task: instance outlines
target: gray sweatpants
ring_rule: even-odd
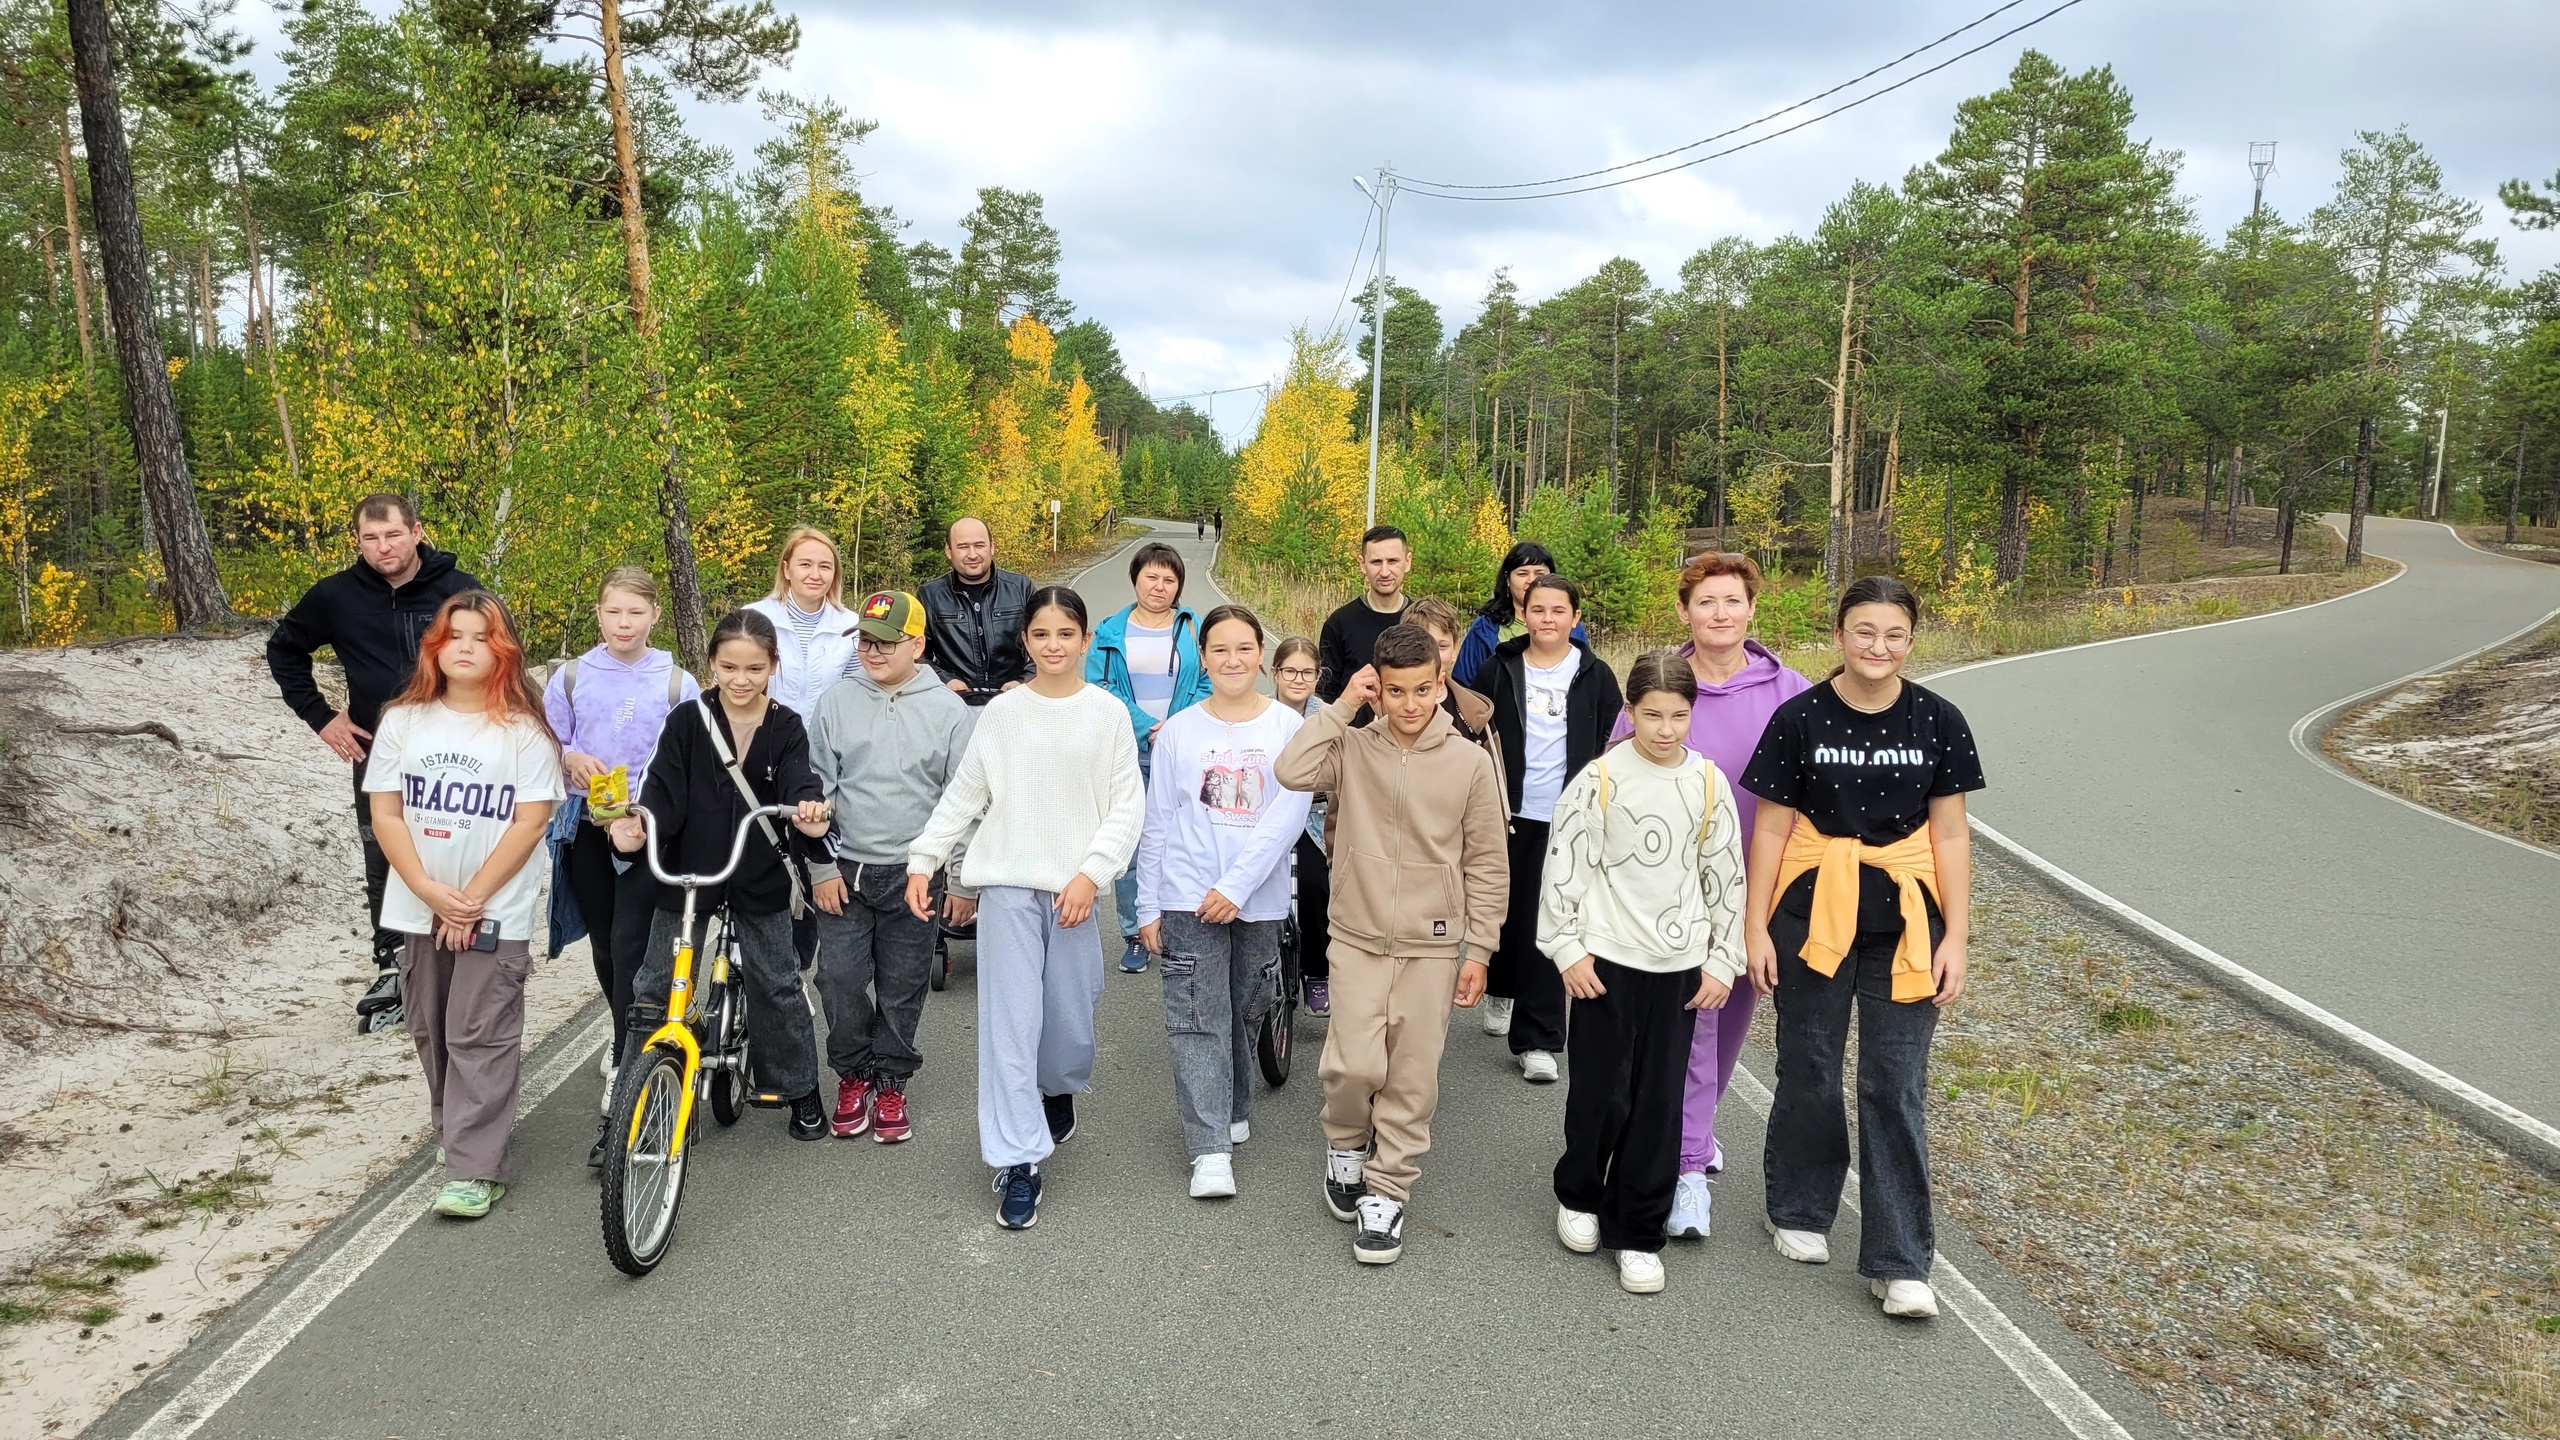
[[[507,1180],[509,1147],[521,1079],[524,989],[533,964],[526,941],[501,941],[495,952],[443,950],[431,935],[404,935],[398,959],[406,1021],[427,1082],[433,1124],[445,1152],[448,1180]]]
[[[982,1157],[992,1168],[1040,1162],[1054,1150],[1041,1097],[1084,1092],[1089,1083],[1095,1060],[1095,1016],[1103,987],[1103,958],[1096,912],[1072,929],[1056,924],[1053,893],[1014,887],[989,887],[980,892],[977,925],[979,1053],[979,1121]]]
[[[1280,920],[1205,923],[1189,912],[1164,912],[1159,923],[1162,986],[1177,1103],[1190,1156],[1232,1151],[1231,1123],[1250,1118],[1258,1027],[1276,994]]]

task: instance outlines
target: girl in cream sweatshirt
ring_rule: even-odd
[[[1658,1292],[1665,1282],[1659,1257],[1679,1171],[1682,1105],[1696,1010],[1723,1006],[1746,969],[1741,933],[1745,870],[1732,791],[1716,767],[1685,746],[1697,684],[1684,658],[1666,648],[1639,657],[1625,684],[1631,739],[1593,760],[1568,782],[1557,803],[1541,892],[1538,947],[1558,966],[1572,1000],[1569,1048],[1574,1057],[1566,1116],[1566,1148],[1554,1171],[1559,1239],[1575,1252],[1615,1251],[1621,1286],[1634,1293]]]

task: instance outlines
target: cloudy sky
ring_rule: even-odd
[[[1998,0],[1860,0],[1757,6],[1506,0],[1212,6],[1151,0],[946,0],[930,7],[845,0],[778,0],[805,25],[799,60],[774,86],[829,95],[880,125],[863,153],[865,194],[915,222],[910,234],[957,248],[957,222],[983,184],[1039,191],[1064,242],[1063,289],[1080,313],[1112,326],[1128,364],[1158,396],[1261,383],[1277,374],[1291,326],[1333,321],[1369,208],[1349,177],[1388,164],[1423,179],[1491,183],[1578,172],[1675,146],[1803,99],[1975,18]],[[2030,43],[2071,68],[2111,64],[2138,104],[2137,133],[2185,155],[2184,187],[2209,231],[2222,231],[2249,205],[2248,142],[2280,142],[2269,202],[2298,216],[2322,201],[2357,130],[2405,123],[2442,163],[2451,187],[2478,200],[2513,273],[2560,264],[2560,237],[2515,232],[2493,195],[2500,180],[2560,170],[2559,4],[2541,0],[2083,0],[2037,27],[1878,101],[1753,150],[1668,177],[1591,195],[1518,204],[1458,204],[1406,194],[1391,218],[1388,267],[1462,324],[1501,265],[1534,297],[1571,283],[1620,253],[1668,280],[1682,258],[1725,233],[1763,239],[1806,228],[1855,179],[1890,182],[1942,148],[1956,102],[1994,87]],[[764,130],[754,103],[696,110],[702,135],[747,157]],[[2054,0],[2030,0],[1917,67],[2050,9]],[[1248,433],[1259,397],[1218,396],[1220,429]]]

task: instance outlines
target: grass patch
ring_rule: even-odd
[[[164,1259],[160,1255],[138,1250],[125,1250],[104,1256],[92,1262],[100,1269],[119,1275],[142,1273],[157,1267]]]
[[[0,1326],[28,1323],[41,1317],[47,1312],[45,1307],[25,1302],[12,1300],[0,1300]]]
[[[252,1206],[262,1201],[258,1189],[272,1178],[268,1173],[252,1169],[243,1161],[223,1172],[204,1171],[192,1180],[183,1180],[173,1184],[146,1170],[143,1175],[159,1192],[148,1204],[140,1229],[149,1232],[172,1227],[191,1217],[208,1224],[213,1216]]]
[[[101,1303],[84,1307],[74,1312],[70,1318],[82,1326],[92,1328],[104,1326],[119,1316],[121,1312],[117,1307]]]
[[[2142,1033],[2162,1029],[2167,1023],[2166,1019],[2149,1006],[2117,999],[2099,1007],[2094,1012],[2095,1023],[2101,1031],[2110,1034]]]

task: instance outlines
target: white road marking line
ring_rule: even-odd
[[[2078,1440],[2134,1440],[2130,1433],[2090,1394],[1943,1254],[1935,1255],[1931,1279],[1950,1310]],[[1731,1087],[1767,1123],[1774,1097],[1766,1085],[1746,1067],[1736,1066]],[[1843,1203],[1852,1211],[1861,1210],[1859,1181],[1853,1173],[1845,1178]]]
[[[187,1440],[252,1380],[423,1215],[442,1183],[442,1176],[432,1168],[416,1182],[391,1198],[382,1209],[318,1264],[256,1322],[202,1368],[165,1406],[132,1432],[132,1440]],[[555,1049],[520,1091],[519,1114],[529,1113],[590,1060],[609,1033],[607,1018],[599,1012]]]
[[[2020,862],[2135,928],[2194,959],[2309,1028],[2343,1041],[2386,1068],[2463,1107],[2522,1133],[2554,1154],[2560,1154],[2560,1130],[2277,984],[2102,891],[2015,841],[1978,818],[1971,818],[1972,828]]]

